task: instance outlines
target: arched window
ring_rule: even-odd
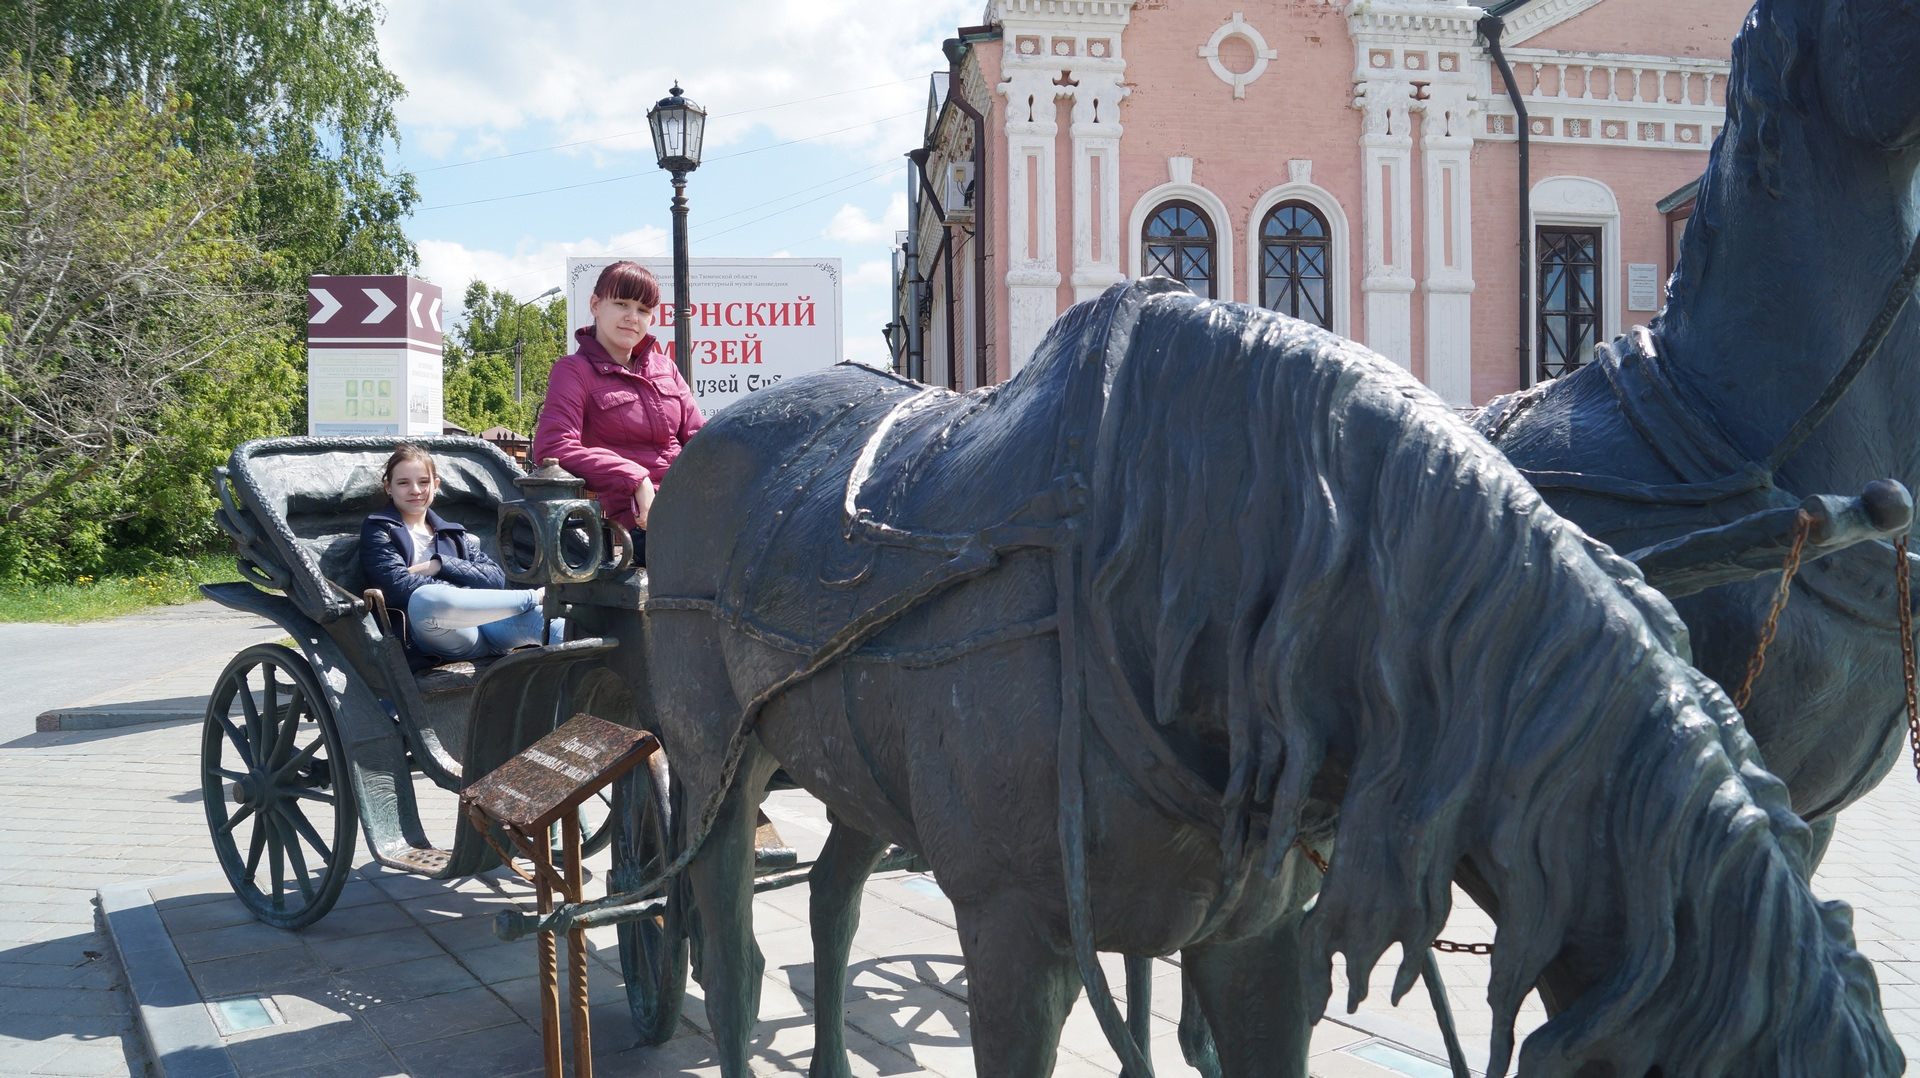
[[[1326,221],[1316,209],[1302,201],[1284,201],[1273,208],[1265,217],[1260,230],[1261,252],[1261,306],[1331,330],[1333,325],[1330,286],[1331,233]]]
[[[1144,225],[1142,239],[1143,275],[1170,277],[1183,282],[1193,293],[1204,298],[1214,298],[1217,275],[1214,225],[1198,205],[1185,201],[1170,201],[1157,208]]]

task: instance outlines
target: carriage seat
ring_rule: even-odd
[[[463,660],[450,662],[415,672],[415,682],[423,696],[471,690],[479,681],[489,667],[498,660],[499,656],[488,656],[475,660]]]

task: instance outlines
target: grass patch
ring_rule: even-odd
[[[197,584],[239,579],[231,553],[173,562],[139,575],[99,578],[83,577],[69,584],[0,583],[0,622],[84,622],[135,613],[156,606],[177,604],[201,600]]]

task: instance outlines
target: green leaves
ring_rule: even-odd
[[[252,197],[245,203],[242,225],[273,258],[274,283],[289,289],[310,273],[399,273],[414,267],[416,254],[400,225],[418,198],[411,175],[389,173],[384,151],[399,138],[393,107],[405,90],[379,58],[376,34],[383,10],[367,0],[0,0],[0,39],[19,42],[23,65],[42,72],[70,63],[73,83],[119,99],[132,95],[155,109],[174,98],[193,121],[181,143],[197,155],[213,149],[244,154],[255,162]]]
[[[445,351],[444,410],[448,420],[476,433],[501,424],[531,439],[553,363],[572,348],[565,326],[565,301],[560,297],[546,303],[519,305],[508,292],[494,290],[477,280],[470,283],[464,296],[461,323]],[[513,397],[516,342],[521,356],[523,399],[517,403]]]
[[[392,108],[404,89],[379,58],[376,34],[383,10],[368,0],[0,0],[0,39],[8,43],[0,68],[0,578],[71,578],[219,545],[208,473],[241,440],[305,429],[304,284],[310,273],[404,273],[416,263],[403,224],[417,198],[412,176],[388,171],[385,154],[399,136]]]
[[[285,407],[286,384],[260,357],[284,357],[287,334],[282,299],[257,285],[265,262],[251,238],[234,227],[253,176],[246,156],[220,147],[187,150],[194,127],[181,100],[154,108],[137,96],[80,96],[66,79],[67,66],[58,63],[35,77],[17,65],[0,69],[0,320],[8,327],[0,342],[0,455],[0,578],[92,572],[151,539],[175,550],[187,504],[211,512],[204,473],[214,433],[278,433]],[[234,393],[249,397],[269,387],[275,394],[235,408]]]

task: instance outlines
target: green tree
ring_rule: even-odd
[[[0,350],[0,577],[79,575],[158,553],[185,553],[212,514],[205,469],[238,439],[284,430],[294,352],[280,297],[260,286],[262,254],[238,223],[253,179],[246,156],[207,145],[194,153],[189,101],[171,98],[155,108],[137,95],[76,95],[60,66],[35,77],[15,63],[0,72]]]
[[[273,257],[257,267],[288,299],[290,321],[303,316],[299,286],[310,273],[397,273],[412,269],[417,255],[402,226],[417,197],[413,176],[388,170],[385,150],[399,140],[393,105],[405,91],[379,58],[376,31],[384,12],[370,0],[0,0],[0,40],[12,41],[31,70],[71,64],[75,83],[110,97],[136,95],[154,109],[182,94],[193,123],[182,135],[191,150],[239,151],[252,159],[251,183],[238,220]]]
[[[522,305],[508,292],[494,290],[477,280],[470,283],[464,295],[461,322],[445,352],[444,409],[448,420],[476,433],[499,424],[531,438],[545,394],[549,372],[557,359],[572,349],[566,330],[564,298]],[[523,400],[514,400],[514,357],[517,346],[521,356]]]

